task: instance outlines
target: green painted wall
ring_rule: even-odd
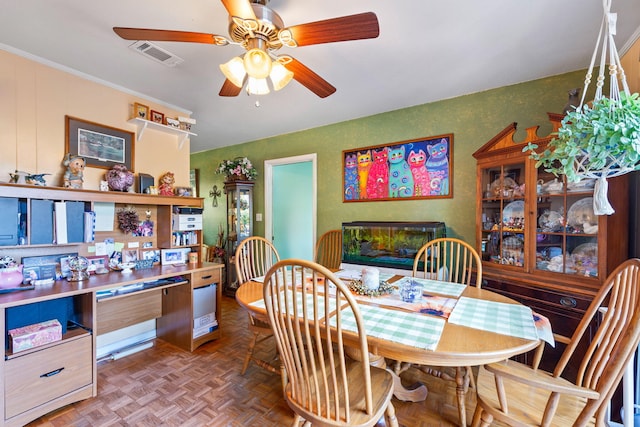
[[[264,191],[263,178],[264,160],[293,156],[316,152],[318,157],[318,236],[329,229],[340,228],[342,222],[360,220],[443,221],[447,224],[447,235],[461,238],[473,244],[475,236],[475,160],[471,154],[512,122],[519,123],[515,140],[525,139],[525,128],[540,125],[538,136],[547,136],[551,130],[546,112],[561,113],[568,98],[568,90],[583,85],[584,70],[428,104],[421,105],[354,120],[223,148],[191,154],[191,167],[199,170],[200,197],[205,197],[204,226],[204,242],[210,244],[215,243],[219,223],[225,225],[225,212],[226,200],[223,195],[217,208],[213,208],[209,192],[214,185],[223,188],[223,176],[214,173],[221,160],[246,155],[257,167],[259,174],[254,191],[255,196],[254,211],[264,213]],[[453,132],[453,198],[447,199],[347,203],[342,203],[342,151],[368,146],[439,135]],[[254,234],[264,236],[264,222],[254,222]]]

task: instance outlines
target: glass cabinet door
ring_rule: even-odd
[[[537,270],[580,275],[588,277],[598,277],[598,218],[593,211],[593,194],[594,180],[586,179],[578,183],[567,183],[563,180],[543,171],[538,171],[538,177],[536,189],[537,196],[536,257],[535,267]]]
[[[525,200],[524,195],[525,163],[516,163],[482,169],[481,175],[483,192],[481,205],[482,209],[481,223],[482,237],[482,259],[493,263],[524,268],[525,258]]]
[[[226,186],[227,198],[227,211],[228,233],[228,239],[233,242],[233,249],[243,240],[252,235],[252,187],[239,185],[230,185]]]
[[[251,196],[251,190],[246,188],[239,188],[237,191],[237,216],[238,214],[237,223],[237,241],[240,242],[248,237],[252,235],[251,219],[252,221],[251,208],[252,199]]]

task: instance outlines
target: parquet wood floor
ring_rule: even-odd
[[[118,360],[98,364],[98,396],[64,407],[30,423],[29,427],[59,427],[68,426],[81,427],[178,426],[185,427],[218,426],[230,427],[251,426],[262,427],[290,425],[293,419],[291,411],[282,398],[280,377],[251,364],[245,375],[241,377],[240,372],[249,336],[245,326],[247,321],[246,314],[231,297],[222,297],[222,339],[204,345],[191,354],[157,339],[153,347]],[[456,426],[457,409],[453,384],[424,374],[411,368],[403,377],[410,383],[419,380],[428,385],[429,395],[424,402],[412,403],[393,400],[399,422],[404,427]],[[268,358],[275,353],[275,343],[268,341],[261,346],[261,357]],[[472,391],[467,399],[468,421],[472,417],[475,400]]]

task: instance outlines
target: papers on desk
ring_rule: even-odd
[[[358,305],[363,318],[365,331],[370,336],[422,349],[433,350],[437,347],[445,323],[445,319],[373,306]],[[355,320],[353,313],[350,309],[343,309],[341,318],[343,330],[357,332]],[[337,319],[333,315],[330,320],[330,325],[335,327]]]
[[[473,328],[536,341],[539,337],[534,322],[532,310],[524,305],[504,303],[497,302],[465,297],[460,297],[448,320],[451,324],[457,324]]]

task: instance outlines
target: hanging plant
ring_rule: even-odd
[[[137,230],[139,225],[139,217],[137,211],[132,207],[128,206],[119,210],[117,214],[118,221],[120,229],[125,233],[130,233]]]
[[[593,201],[594,214],[599,215],[611,215],[614,211],[607,198],[608,187],[607,178],[622,175],[640,168],[640,102],[638,93],[630,94],[613,38],[617,18],[615,13],[610,12],[611,1],[603,1],[604,13],[599,36],[585,79],[585,87],[580,104],[575,110],[567,113],[563,120],[556,136],[542,153],[535,152],[537,145],[529,143],[522,151],[531,151],[531,157],[536,160],[536,166],[556,175],[565,175],[568,182],[578,182],[584,178],[596,179]],[[591,106],[584,102],[588,86],[591,81],[592,74],[600,43],[602,38],[602,49],[594,100]],[[610,74],[609,97],[604,97],[602,93],[605,79],[605,69]]]
[[[536,153],[537,145],[530,143],[523,150],[531,152],[531,157],[536,160],[536,167],[541,167],[557,176],[564,174],[569,182],[577,182],[584,178],[596,178],[617,176],[640,168],[640,98],[638,92],[631,95],[621,92],[619,104],[606,96],[594,101],[591,107],[587,105],[568,113],[564,118],[555,138],[550,142],[544,152]]]

